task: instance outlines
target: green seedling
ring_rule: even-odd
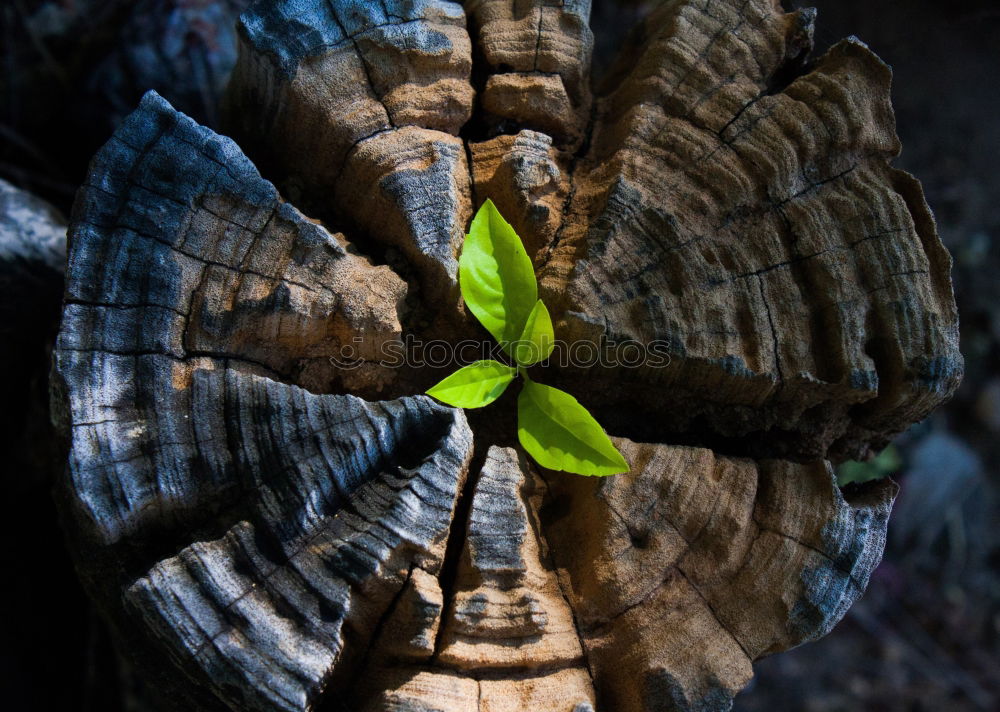
[[[628,464],[591,414],[571,394],[529,379],[526,369],[546,359],[555,347],[554,330],[548,310],[538,295],[538,288],[532,264],[520,238],[491,201],[487,200],[474,217],[459,260],[459,277],[462,296],[470,311],[497,340],[513,365],[494,360],[481,360],[463,367],[428,390],[428,394],[452,407],[479,408],[495,401],[516,378],[524,379],[518,398],[518,438],[523,448],[543,467],[580,474],[601,476],[628,472]]]

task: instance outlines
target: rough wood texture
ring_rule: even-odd
[[[456,293],[456,252],[471,214],[467,158],[457,133],[472,111],[471,46],[462,9],[455,3],[432,0],[400,3],[330,2],[323,0],[293,0],[286,2],[256,4],[241,20],[239,60],[230,84],[228,108],[237,137],[267,133],[288,137],[288,142],[274,142],[257,158],[285,184],[290,196],[326,207],[332,202],[346,222],[399,248],[423,275],[426,288],[438,295]],[[313,156],[306,166],[299,161],[303,155]]]
[[[392,124],[378,98],[415,80],[412,74],[393,82],[344,81],[333,105],[326,91],[312,90],[318,68],[330,61],[374,68],[400,65],[397,46],[343,39],[334,20],[348,15],[362,34],[389,31],[409,37],[406,67],[419,67],[420,82],[429,89],[468,75],[469,40],[459,29],[461,12],[455,3],[425,3],[390,18],[383,5],[316,2],[287,3],[310,11],[329,38],[305,54],[302,34],[276,29],[273,7],[245,15],[244,43],[229,94],[237,135],[266,166],[279,154],[278,182],[328,219],[355,226],[363,243],[400,246],[412,258],[437,250],[438,263],[453,280],[454,252],[470,208],[467,196],[491,197],[528,240],[563,339],[663,342],[672,360],[668,369],[591,369],[563,374],[565,386],[589,390],[587,402],[618,432],[642,439],[690,439],[753,454],[804,458],[865,456],[951,395],[963,373],[947,256],[916,180],[888,164],[899,150],[889,98],[890,70],[857,39],[844,40],[819,59],[810,60],[814,11],[783,12],[770,0],[662,3],[630,38],[590,112],[588,3],[468,2],[469,30],[484,63],[474,71],[483,111],[466,124],[469,153],[443,148],[462,124],[458,114],[441,135],[421,113]],[[432,299],[422,305],[440,320],[455,321],[453,299]],[[274,121],[302,101],[314,109],[293,128]],[[403,134],[422,137],[420,169],[406,164],[415,154],[398,142]],[[317,177],[318,167],[344,177],[339,185]],[[356,163],[365,166],[366,179],[346,178]],[[585,130],[583,146],[565,137]],[[569,121],[576,129],[558,129],[552,121]],[[589,130],[577,117],[593,114]],[[663,408],[665,390],[676,407]],[[495,103],[508,115],[497,121]]]
[[[480,99],[485,114],[483,118],[495,131],[503,132],[506,124],[544,131],[561,142],[576,145],[581,140],[588,117],[591,99],[589,67],[594,38],[588,25],[590,3],[573,0],[566,2],[522,2],[518,0],[483,0],[464,3],[471,22],[470,31],[485,62],[482,69],[486,76]]]
[[[663,419],[668,428],[685,431],[698,416],[724,437],[769,430],[769,443],[799,457],[864,454],[927,413],[956,387],[963,367],[957,347],[957,318],[949,278],[950,260],[939,242],[917,181],[886,162],[899,151],[889,100],[890,71],[861,42],[845,39],[799,77],[789,76],[811,33],[811,14],[777,15],[750,2],[739,12],[719,6],[720,18],[687,3],[673,3],[651,18],[650,38],[632,55],[636,64],[616,91],[603,98],[592,148],[574,174],[575,193],[562,234],[545,266],[550,293],[565,296],[567,331],[584,336],[669,341],[674,363],[656,374],[641,368],[606,385],[619,397],[624,388],[643,409],[662,411],[650,381],[669,386],[684,406]],[[747,75],[730,76],[735,61]],[[670,30],[691,27],[679,37]]]
[[[537,516],[545,487],[514,449],[491,447],[477,474],[457,575],[449,590],[443,592],[434,578],[414,588],[415,603],[398,606],[372,656],[372,664],[346,709],[379,710],[440,709],[446,712],[473,710],[509,711],[528,710],[593,710],[595,688],[575,625],[572,611],[559,584]],[[420,641],[405,647],[403,640]]]
[[[185,709],[611,712],[728,709],[756,659],[826,634],[861,593],[880,556],[894,487],[884,483],[841,494],[824,459],[867,453],[949,396],[962,372],[948,262],[916,181],[888,165],[898,149],[888,97],[889,69],[854,39],[811,61],[812,12],[784,13],[770,0],[665,1],[627,41],[620,60],[591,96],[587,2],[259,2],[242,17],[240,57],[226,101],[231,130],[292,206],[232,141],[193,123],[151,93],[96,157],[74,210],[63,324],[55,359],[55,398],[71,452],[60,494],[82,576],[118,630],[122,646],[163,692],[158,704]],[[418,395],[438,374],[378,364],[379,345],[402,335],[459,339],[480,334],[457,302],[456,250],[472,209],[490,196],[526,239],[562,339],[662,341],[672,359],[669,368],[546,368],[543,380],[568,386],[618,437],[632,473],[600,480],[536,470],[519,453],[506,399],[471,419]],[[347,343],[360,348],[361,368],[339,370],[329,358]]]
[[[150,93],[93,161],[89,179],[76,200],[70,260],[76,268],[67,285],[62,352],[92,359],[159,351],[179,359],[200,355],[242,361],[317,390],[354,389],[367,386],[368,370],[334,371],[329,359],[336,346],[363,332],[367,336],[361,358],[376,356],[381,341],[400,336],[397,308],[405,294],[405,284],[386,267],[373,267],[363,258],[349,252],[342,235],[332,234],[283,201],[234,144],[175,112],[165,101]],[[104,418],[103,404],[89,403],[96,420]],[[184,363],[179,361],[172,378],[183,379]]]
[[[418,398],[370,405],[350,396],[314,396],[299,389],[256,377],[198,371],[191,387],[193,399],[209,398],[217,407],[195,407],[191,420],[194,430],[242,444],[232,460],[191,467],[192,474],[213,479],[239,509],[234,522],[218,539],[195,542],[155,564],[124,592],[127,614],[144,626],[191,672],[204,675],[206,687],[235,709],[305,709],[329,686],[335,691],[356,675],[361,654],[384,613],[417,572],[430,577],[440,572],[455,499],[465,477],[471,440],[463,417]]]
[[[55,361],[71,433],[69,497],[76,529],[88,539],[90,586],[124,600],[125,608],[114,616],[123,628],[139,626],[160,641],[166,654],[180,661],[214,695],[236,707],[301,709],[322,689],[344,646],[360,645],[414,566],[437,573],[453,509],[471,454],[471,436],[462,414],[434,405],[425,397],[370,405],[351,396],[318,396],[275,378],[317,383],[310,352],[327,368],[326,350],[358,330],[398,332],[395,309],[401,283],[390,273],[348,253],[336,238],[283,203],[232,143],[182,117],[151,93],[97,157],[75,207],[63,324]],[[348,615],[358,632],[342,627]]]
[[[542,514],[553,556],[578,623],[603,710],[726,710],[733,696],[750,680],[753,660],[825,635],[863,591],[884,547],[886,526],[896,486],[885,481],[844,499],[827,463],[796,464],[777,460],[755,461],[717,456],[707,449],[633,443],[620,439],[619,446],[633,468],[630,474],[606,479],[549,477],[552,501]]]

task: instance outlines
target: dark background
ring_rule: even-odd
[[[818,7],[816,40],[819,52],[846,35],[857,35],[894,68],[894,104],[904,151],[896,163],[922,180],[942,238],[952,254],[967,376],[954,400],[898,439],[900,495],[891,521],[886,554],[865,595],[833,633],[820,641],[757,663],[755,679],[734,705],[738,712],[896,710],[996,711],[1000,707],[1000,278],[1000,0],[949,2],[926,0],[819,0],[785,5]],[[199,122],[217,127],[216,101],[235,58],[234,18],[246,0],[2,0],[0,12],[0,177],[45,197],[67,214],[89,159],[147,88],[154,88]],[[139,684],[111,651],[109,634],[82,594],[64,548],[51,500],[52,444],[43,437],[44,413],[24,412],[22,403],[5,402],[0,450],[5,495],[0,503],[0,568],[4,601],[0,611],[0,707],[12,710],[139,710]],[[599,28],[594,66],[606,65],[625,31],[655,3],[594,0],[592,27]],[[40,393],[46,384],[43,344],[23,352],[23,372],[3,374]]]

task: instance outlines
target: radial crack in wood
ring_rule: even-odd
[[[716,441],[757,454],[786,454],[798,458],[863,456],[926,414],[956,389],[963,368],[958,346],[957,316],[949,279],[950,261],[939,240],[917,183],[888,164],[899,150],[889,98],[890,70],[858,40],[844,40],[809,67],[801,63],[811,44],[813,12],[782,13],[771,0],[678,1],[665,3],[646,20],[642,42],[628,47],[609,91],[599,99],[592,146],[573,174],[572,201],[544,271],[543,292],[562,307],[561,338],[660,345],[671,361],[667,367],[591,369],[578,377],[613,428],[645,440],[694,431],[714,433]],[[670,407],[663,407],[662,390],[670,389]],[[636,407],[656,416],[637,420]]]
[[[352,710],[427,709],[455,710],[563,712],[593,710],[594,689],[570,607],[561,590],[537,517],[545,487],[516,450],[491,446],[475,485],[457,579],[446,604],[432,577],[414,578],[413,596],[403,599],[383,632],[368,673],[363,675]],[[402,640],[419,641],[408,648],[400,646]],[[439,635],[437,648],[426,644]],[[414,637],[413,630],[425,631]]]
[[[70,259],[77,267],[68,280],[61,352],[77,361],[128,358],[133,354],[162,353],[176,358],[173,378],[184,379],[186,358],[202,356],[243,361],[315,390],[373,391],[392,379],[396,372],[373,365],[383,343],[400,336],[399,309],[406,292],[404,283],[387,267],[375,267],[349,250],[343,235],[333,235],[282,200],[235,144],[174,111],[160,96],[150,92],[96,157],[75,206]],[[340,356],[343,345],[351,345],[359,368],[343,369],[330,358]],[[95,421],[110,417],[105,403],[85,403]]]
[[[494,132],[512,133],[511,128],[535,129],[548,133],[562,145],[570,147],[580,145],[590,113],[590,64],[593,47],[593,35],[589,26],[591,3],[587,0],[549,2],[544,0],[475,0],[464,4],[471,20],[476,44],[486,63],[484,70],[487,74],[481,97],[484,119]]]
[[[842,496],[822,458],[866,453],[949,397],[962,371],[948,261],[917,181],[888,164],[899,150],[888,97],[889,69],[854,39],[811,61],[812,11],[783,14],[773,0],[667,0],[634,33],[591,104],[587,2],[378,2],[283,0],[257,3],[241,20],[241,57],[227,99],[232,130],[293,201],[349,234],[332,233],[288,204],[233,142],[197,125],[151,93],[96,157],[74,210],[63,322],[54,359],[53,400],[71,452],[59,497],[82,578],[166,706],[186,709],[613,712],[728,709],[756,659],[826,634],[862,592],[882,550],[893,485],[878,483]],[[541,273],[541,290],[563,342],[632,339],[661,361],[544,370],[544,382],[566,386],[616,434],[632,473],[602,480],[538,471],[508,446],[516,434],[512,414],[476,418],[475,444],[463,414],[415,396],[434,369],[386,369],[381,347],[404,334],[457,341],[475,333],[458,301],[454,262],[474,198],[492,198],[522,236]]]
[[[64,317],[55,355],[55,388],[71,450],[62,496],[87,585],[115,623],[135,662],[150,674],[170,659],[181,677],[162,670],[181,708],[312,709],[328,685],[337,690],[351,675],[379,620],[416,568],[435,576],[440,570],[455,505],[472,455],[471,434],[462,414],[420,397],[372,405],[352,396],[317,395],[259,374],[273,374],[330,387],[329,350],[367,329],[398,336],[397,308],[403,284],[387,267],[373,267],[329,233],[284,202],[233,144],[179,114],[151,93],[97,156],[74,209]],[[301,366],[319,358],[322,369]]]
[[[357,673],[357,664],[381,616],[416,571],[439,573],[454,507],[471,453],[471,436],[462,415],[419,398],[371,405],[350,396],[317,396],[255,376],[200,371],[190,388],[212,392],[217,408],[194,410],[195,429],[220,432],[215,452],[221,474],[230,476],[225,495],[245,501],[237,521],[218,539],[195,542],[155,565],[125,591],[126,615],[155,638],[193,679],[200,680],[234,709],[312,710],[326,688],[332,696]],[[193,474],[209,474],[195,466]]]
[[[825,635],[863,591],[883,552],[887,520],[896,489],[890,482],[878,482],[848,501],[842,497],[828,463],[797,464],[772,460],[758,462],[717,456],[705,449],[615,441],[632,467],[631,473],[610,478],[581,478],[553,472],[546,476],[551,494],[542,515],[544,529],[569,602],[573,607],[595,681],[599,708],[624,712],[662,710],[724,710],[751,677],[753,660]]]

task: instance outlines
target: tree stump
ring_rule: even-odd
[[[97,155],[72,215],[63,323],[54,359],[54,399],[70,450],[60,498],[81,577],[166,709],[300,710],[583,711],[725,710],[751,677],[753,660],[825,635],[863,591],[881,553],[895,485],[885,482],[839,491],[829,461],[868,455],[950,396],[962,374],[949,263],[917,180],[889,165],[899,150],[889,98],[890,69],[855,38],[811,58],[813,11],[783,12],[774,0],[666,1],[633,32],[607,76],[591,91],[588,1],[377,2],[286,0],[256,3],[240,20],[240,54],[224,106],[234,141],[198,125],[151,92]],[[625,476],[589,478],[538,469],[517,448],[509,398],[468,415],[418,395],[441,375],[433,369],[392,368],[379,360],[382,345],[407,336],[460,340],[484,335],[461,307],[456,276],[458,250],[473,209],[489,196],[524,237],[561,340],[664,343],[670,365],[545,368],[542,379],[568,388],[605,424],[632,468]],[[344,368],[329,357],[356,344],[358,368]]]

